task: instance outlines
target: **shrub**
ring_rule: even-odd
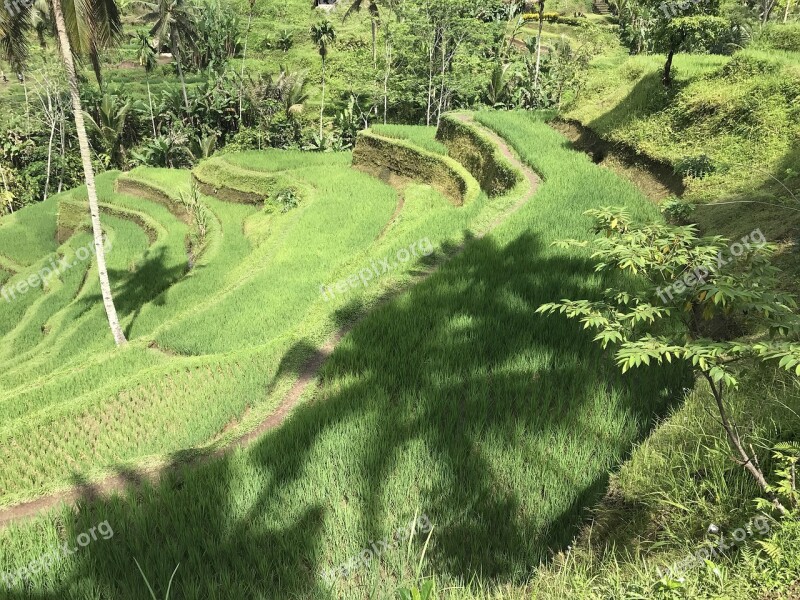
[[[690,218],[695,209],[695,205],[688,202],[683,201],[676,197],[671,197],[662,202],[660,208],[662,213],[669,223],[677,225],[684,225],[690,222]]]
[[[275,197],[275,203],[281,208],[281,212],[285,213],[299,205],[299,201],[295,190],[288,188],[279,191]]]
[[[758,40],[773,48],[780,50],[800,52],[800,24],[776,24],[765,27]]]
[[[736,53],[731,60],[722,67],[721,74],[725,77],[732,80],[748,79],[778,72],[781,66],[778,63],[765,59],[741,53]]]
[[[687,177],[691,177],[699,179],[703,178],[711,174],[716,170],[711,158],[705,154],[702,154],[694,157],[685,157],[676,162],[674,169],[675,173]]]

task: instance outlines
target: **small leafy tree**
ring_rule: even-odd
[[[703,14],[691,16],[682,16],[669,19],[659,19],[654,34],[656,49],[668,53],[664,68],[662,78],[663,85],[670,85],[672,81],[671,70],[675,52],[706,52],[718,46],[729,30],[730,24],[727,19],[717,16]]]
[[[750,473],[778,511],[786,515],[786,510],[767,481],[752,450],[748,451],[726,406],[726,392],[739,386],[738,376],[742,369],[777,359],[779,367],[800,375],[800,343],[792,342],[790,336],[800,329],[800,323],[794,311],[798,305],[790,295],[777,291],[777,269],[769,261],[776,248],[766,242],[759,230],[733,243],[719,236],[699,238],[693,225],[680,227],[660,224],[634,225],[624,209],[607,207],[585,213],[594,218],[594,233],[605,234],[591,242],[568,240],[557,243],[566,246],[593,246],[597,272],[616,272],[640,277],[645,285],[635,292],[607,288],[601,300],[565,300],[540,306],[536,311],[544,314],[561,313],[580,320],[584,328],[598,331],[595,340],[604,346],[615,345],[617,363],[624,373],[637,366],[682,360],[708,382],[723,427],[738,463]],[[746,336],[732,334],[739,326],[752,333]]]

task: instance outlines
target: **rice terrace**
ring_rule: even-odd
[[[654,0],[231,0],[19,0],[0,10],[0,599],[408,599],[673,599],[790,600],[800,598],[800,97],[800,8],[790,0],[717,0],[665,3]]]

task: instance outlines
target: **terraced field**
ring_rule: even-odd
[[[467,206],[457,207],[428,185],[408,181],[401,193],[380,180],[350,168],[351,155],[271,151],[220,156],[209,161],[194,172],[143,168],[124,174],[109,172],[98,178],[113,293],[130,345],[114,353],[99,295],[84,207],[86,190],[76,189],[4,220],[0,229],[0,256],[7,290],[50,265],[72,265],[45,283],[3,303],[0,319],[0,358],[5,366],[0,376],[0,462],[0,505],[10,505],[138,465],[158,466],[177,452],[214,450],[249,430],[270,414],[297,377],[300,368],[332,334],[369,310],[381,297],[425,273],[451,249],[505,210],[515,198],[481,195]],[[433,146],[435,129],[415,133]],[[293,193],[288,205],[278,198],[288,189]],[[386,257],[393,257],[388,271],[379,266]],[[18,233],[22,226],[27,233],[20,248]]]
[[[555,239],[588,235],[583,209],[614,202],[645,218],[656,211],[634,188],[564,146],[562,139],[535,115],[481,112],[482,126],[459,114],[439,131],[381,130],[351,156],[272,152],[217,156],[194,172],[142,170],[100,178],[113,287],[131,343],[115,353],[98,299],[91,261],[78,262],[46,287],[22,295],[3,312],[3,352],[0,492],[4,506],[40,496],[43,501],[0,511],[0,522],[46,508],[56,489],[117,475],[98,484],[101,492],[161,471],[165,478],[118,498],[83,498],[77,511],[53,511],[0,529],[0,571],[14,572],[40,554],[106,520],[123,535],[60,560],[57,568],[9,585],[14,597],[141,598],[147,593],[132,560],[137,559],[161,596],[177,563],[182,565],[173,590],[177,598],[390,598],[397,586],[430,567],[443,585],[462,586],[475,578],[523,598],[525,573],[569,542],[587,507],[603,492],[606,477],[678,396],[685,382],[680,368],[623,377],[575,325],[537,319],[532,308],[563,296],[598,294],[605,286],[582,250],[552,248]],[[407,547],[340,576],[335,573],[372,542],[423,512],[434,526],[430,541],[413,536]],[[489,189],[460,206],[408,174],[415,156],[442,163],[419,167],[422,179],[455,157],[464,162],[456,176]],[[71,260],[90,239],[70,207],[83,193],[80,189],[56,199],[44,231],[75,231],[54,253]],[[394,142],[405,161],[393,187],[365,173],[387,171],[387,145]],[[38,268],[53,256],[43,238],[11,284]],[[218,452],[236,439],[251,442],[239,452]],[[198,455],[216,454],[184,468],[179,464]],[[433,143],[444,143],[449,157],[433,151]],[[203,193],[193,202],[193,178]]]

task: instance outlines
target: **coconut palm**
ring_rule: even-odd
[[[326,20],[311,27],[311,36],[313,41],[317,47],[322,61],[322,97],[320,113],[320,140],[324,134],[323,130],[324,108],[325,101],[326,65],[326,61],[330,47],[336,42],[336,32],[330,21]]]
[[[373,66],[377,66],[377,34],[380,23],[380,8],[377,0],[368,0],[367,9],[370,15],[372,34],[372,44]],[[355,13],[361,10],[365,0],[355,0],[344,14],[343,21],[346,20]]]
[[[136,50],[138,63],[145,68],[146,82],[153,135],[157,137],[156,127],[155,126],[152,97],[149,82],[149,77],[157,63],[155,50],[152,48],[149,34],[140,30],[137,34],[138,37]]]
[[[185,108],[189,112],[189,104],[181,57],[181,48],[194,48],[197,42],[198,34],[191,8],[185,4],[184,0],[157,0],[157,3],[144,3],[154,11],[144,17],[148,19],[156,18],[156,22],[150,30],[150,35],[156,38],[159,51],[163,46],[168,39],[171,51],[181,83]]]
[[[68,81],[81,157],[85,176],[102,299],[114,339],[118,346],[127,343],[121,327],[113,300],[106,264],[104,246],[94,174],[79,92],[75,63],[73,43],[79,48],[101,48],[110,41],[109,35],[114,30],[113,21],[119,16],[113,0],[90,0],[83,3],[67,0],[62,6],[62,0],[51,0],[51,7],[60,51]],[[5,11],[0,18],[0,51],[11,64],[23,68],[29,53],[27,32],[31,29],[30,5],[20,4],[18,10],[13,12]],[[96,11],[89,16],[86,11],[87,6]]]

